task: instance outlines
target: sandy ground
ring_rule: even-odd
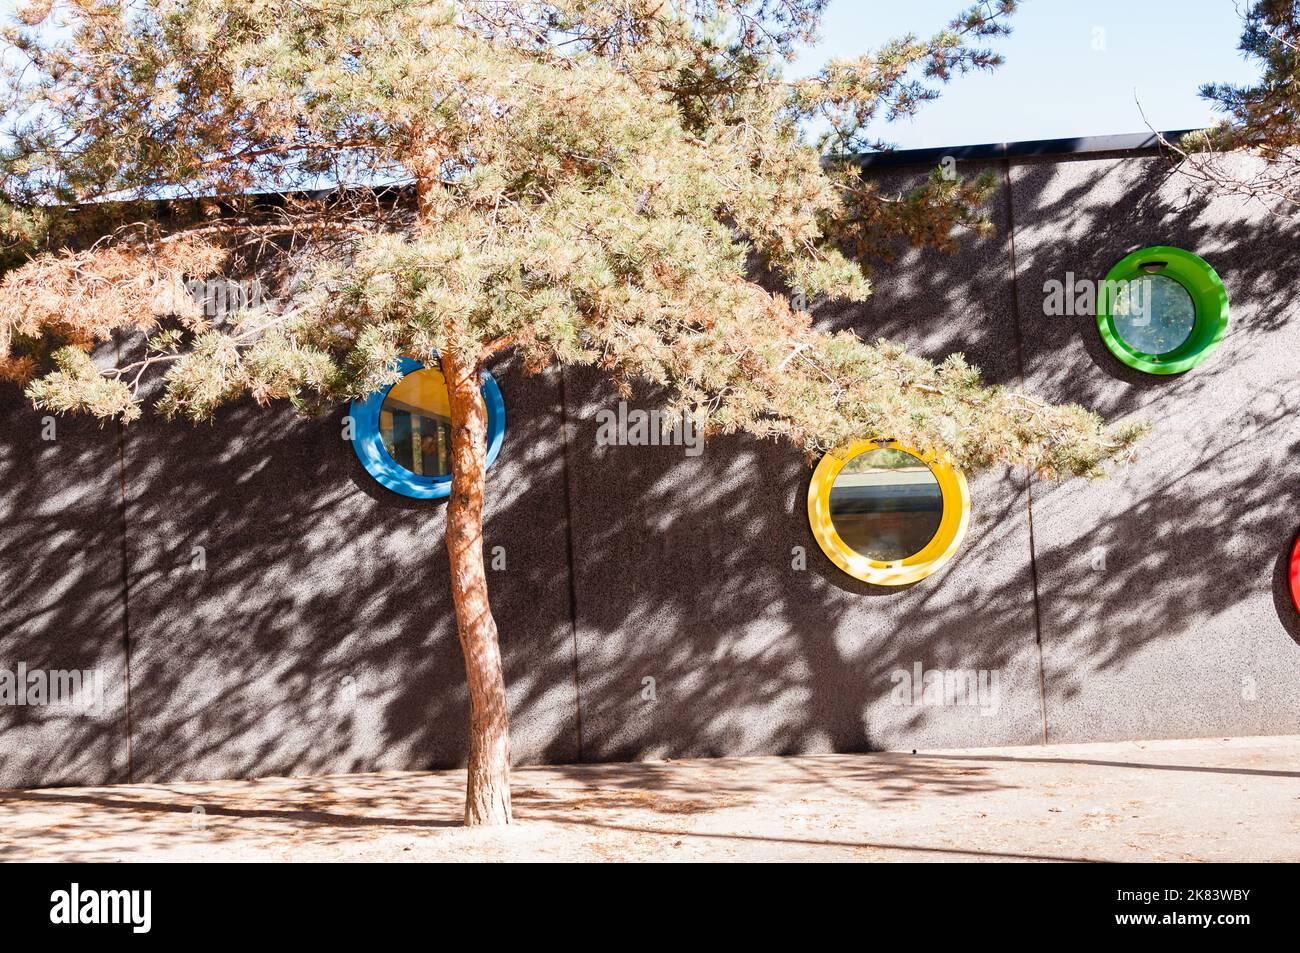
[[[470,830],[459,827],[464,771],[0,791],[0,860],[325,861],[627,860],[1224,861],[1300,860],[1300,736],[895,753],[754,758],[523,768],[514,774],[515,825],[507,829]]]

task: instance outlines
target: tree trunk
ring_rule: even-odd
[[[485,485],[487,420],[486,408],[480,394],[480,372],[476,361],[465,361],[448,350],[440,358],[448,388],[452,426],[453,481],[447,512],[446,541],[449,554],[452,591],[458,631],[467,677],[470,710],[468,772],[465,820],[466,826],[508,824],[513,822],[508,778],[510,765],[508,711],[497,628],[489,606],[482,537],[482,521]]]

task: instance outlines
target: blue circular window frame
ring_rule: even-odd
[[[451,494],[452,476],[422,476],[404,468],[393,459],[383,444],[380,431],[380,412],[385,399],[395,384],[372,393],[364,399],[351,401],[350,413],[354,421],[353,449],[364,468],[382,486],[403,496],[420,500],[445,499]],[[505,434],[505,405],[499,386],[490,373],[483,370],[481,392],[487,411],[487,453],[486,464],[489,468],[499,455]],[[425,367],[424,363],[408,357],[399,357],[397,367],[403,378]]]

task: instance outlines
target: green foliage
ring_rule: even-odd
[[[997,181],[936,174],[912,191],[893,195],[864,180],[841,153],[862,148],[871,121],[910,115],[955,74],[997,66],[998,56],[977,44],[1004,33],[1014,2],[979,3],[927,42],[908,37],[794,83],[781,73],[797,45],[814,40],[826,0],[333,0],[329,4],[291,0],[80,0],[30,12],[6,34],[20,55],[10,67],[1,186],[17,211],[152,199],[191,199],[179,238],[149,224],[120,231],[118,240],[76,256],[39,256],[0,285],[0,326],[80,328],[83,349],[129,325],[155,337],[144,358],[94,374],[68,356],[28,389],[41,406],[134,417],[151,368],[162,372],[164,413],[200,420],[241,394],[310,408],[392,382],[397,354],[453,353],[470,367],[509,346],[534,370],[559,362],[597,364],[628,388],[645,381],[664,384],[710,433],[739,431],[789,440],[812,454],[863,436],[890,437],[945,452],[969,468],[1014,461],[1052,475],[1092,474],[1136,439],[1136,431],[1108,432],[1097,417],[1076,407],[1053,407],[984,383],[958,356],[936,365],[892,345],[814,331],[809,317],[753,280],[762,265],[804,296],[859,302],[870,292],[864,260],[888,261],[899,242],[950,248],[958,231],[988,231],[982,209]],[[204,320],[174,301],[145,302],[138,282],[108,310],[77,292],[85,276],[129,285],[131,268],[161,284],[238,272],[275,286],[275,305]],[[36,314],[29,303],[35,275],[62,290]],[[326,188],[271,203],[241,198],[252,192]]]
[[[1271,155],[1300,147],[1300,4],[1293,0],[1257,0],[1245,10],[1244,29],[1239,46],[1242,53],[1262,66],[1262,76],[1257,84],[1246,86],[1209,82],[1201,87],[1201,94],[1226,114],[1224,121],[1213,129],[1191,134],[1184,142],[1192,150],[1264,147]]]
[[[124,421],[132,421],[140,416],[140,408],[129,386],[119,378],[106,377],[92,359],[84,351],[74,347],[62,347],[52,354],[54,369],[30,384],[26,392],[39,407],[56,412],[82,411],[101,418],[118,417]]]
[[[822,118],[829,127],[818,142],[824,150],[845,154],[873,150],[884,145],[867,134],[871,123],[882,117],[890,121],[914,116],[922,105],[939,97],[938,86],[949,82],[953,76],[979,70],[990,70],[1002,65],[1002,57],[989,48],[971,44],[1009,34],[1007,19],[1019,6],[1014,0],[975,4],[953,19],[946,29],[923,41],[912,33],[884,44],[879,50],[849,59],[834,59],[814,77],[793,84],[799,111]]]
[[[21,263],[31,256],[40,245],[47,226],[46,217],[39,208],[19,208],[0,198],[0,274],[8,268]]]

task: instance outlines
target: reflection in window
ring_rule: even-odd
[[[862,453],[848,462],[836,478],[830,493],[830,514],[835,530],[845,544],[870,559],[885,562],[899,561],[919,553],[934,538],[942,519],[943,499],[939,483],[927,465],[916,456],[899,449],[881,448]]]
[[[1122,283],[1118,291],[1113,317],[1115,330],[1126,345],[1141,354],[1160,355],[1174,351],[1189,339],[1195,324],[1195,306],[1189,293],[1179,281],[1163,275],[1155,274],[1142,276]]]
[[[451,474],[451,425],[448,393],[444,377],[440,369],[427,367],[415,371],[405,377],[387,393],[380,411],[380,433],[385,449],[400,466],[418,475],[427,476],[445,476]]]

